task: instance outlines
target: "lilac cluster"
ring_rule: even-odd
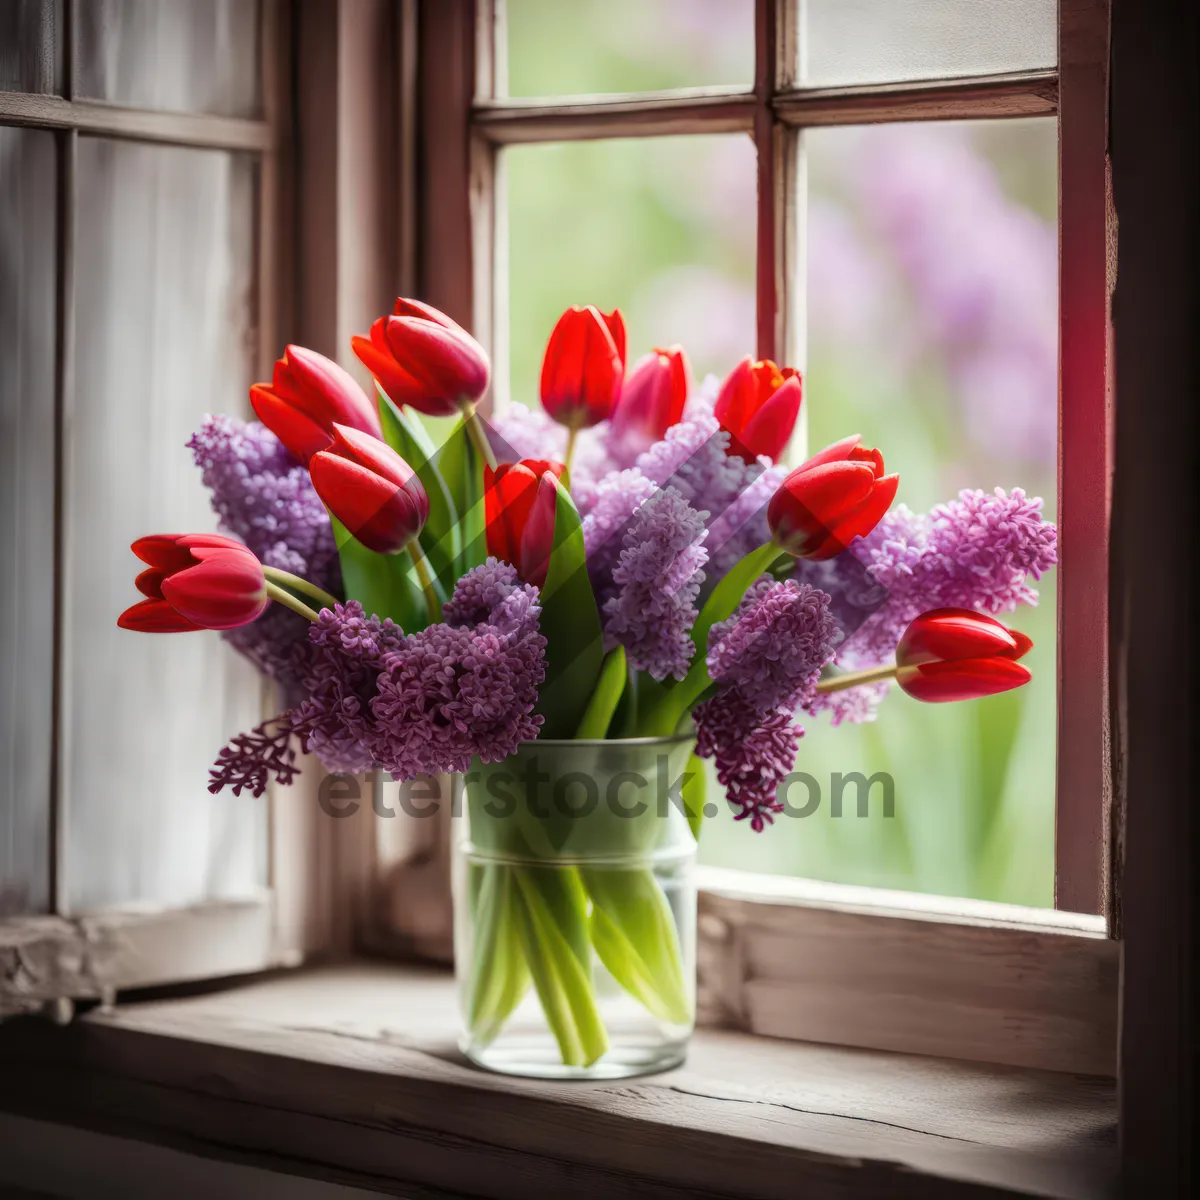
[[[739,809],[736,819],[747,819],[758,832],[782,809],[776,797],[780,782],[792,768],[803,728],[792,720],[796,707],[812,696],[822,668],[831,660],[839,631],[829,611],[829,596],[810,585],[789,581],[778,582],[765,575],[750,588],[734,616],[711,629],[708,646],[708,672],[718,687],[714,696],[699,706],[694,714],[697,730],[697,754],[714,759],[719,781],[725,786],[730,803]]]
[[[1037,591],[1026,581],[1039,578],[1057,562],[1056,528],[1041,515],[1042,500],[1028,498],[1019,487],[1008,493],[998,487],[991,495],[980,490],[963,490],[957,499],[935,507],[928,515],[916,515],[902,505],[887,514],[869,536],[854,544],[852,552],[888,592],[887,602],[852,635],[839,652],[839,663],[858,668],[889,662],[904,628],[921,612],[944,606],[964,607],[994,614],[1013,611],[1020,604],[1037,604]]]
[[[358,601],[350,601],[322,611],[309,630],[309,640],[314,649],[312,665],[304,682],[308,696],[292,711],[291,723],[306,752],[315,753],[329,771],[354,774],[371,769],[375,763],[374,744],[377,735],[369,708],[385,658],[404,646],[404,632],[390,620],[367,615]]]
[[[188,444],[208,489],[222,529],[244,541],[264,564],[299,575],[333,593],[342,590],[337,550],[329,518],[303,467],[265,426],[221,415],[208,416]],[[279,605],[272,605],[256,622],[227,631],[223,636],[289,694],[295,694],[312,662],[306,619]]]
[[[538,627],[540,607],[536,588],[520,583],[512,566],[490,559],[460,580],[448,608],[448,624],[435,624],[407,638],[400,650],[386,657],[371,707],[377,731],[376,761],[397,778],[466,770],[476,754],[485,762],[501,761],[515,752],[520,742],[535,739],[543,717],[532,714],[545,673],[545,639]]]
[[[475,754],[490,763],[512,755],[520,742],[535,739],[543,717],[533,714],[545,668],[537,589],[520,582],[513,567],[490,559],[461,578],[446,611],[447,621],[406,637],[394,622],[367,615],[356,600],[323,610],[308,630],[313,660],[304,681],[308,696],[292,709],[225,747],[211,772],[211,792],[226,786],[261,794],[271,776],[289,784],[296,773],[293,739],[307,752],[315,753],[329,771],[356,773],[381,765],[399,779],[466,769]]]
[[[955,500],[935,507],[929,514],[915,514],[902,505],[887,513],[868,537],[856,541],[850,551],[886,593],[886,601],[844,640],[836,655],[839,667],[861,669],[891,662],[899,639],[910,622],[921,613],[937,607],[960,607],[995,614],[1013,611],[1020,604],[1037,604],[1037,592],[1027,581],[1038,579],[1057,562],[1056,527],[1041,515],[1042,500],[1028,498],[1020,488],[1008,492],[998,488],[992,493],[964,489]],[[808,713],[830,712],[833,724],[873,720],[875,707],[889,689],[887,683],[811,697],[804,705]]]
[[[681,679],[686,675],[694,649],[690,633],[699,613],[695,602],[704,579],[703,565],[707,562],[705,513],[694,510],[672,486],[651,496],[633,512],[624,529],[618,561],[611,574],[614,591],[601,606],[607,643],[624,645],[631,667],[645,670],[659,682],[669,676]]]
[[[683,420],[670,429],[664,439],[637,458],[636,469],[659,486],[673,486],[693,508],[708,511],[708,546],[714,579],[723,576],[741,557],[769,539],[765,507],[786,473],[762,459],[752,465],[727,454],[729,437],[712,414],[710,399],[703,393],[692,397]]]
[[[583,511],[582,529],[589,575],[598,606],[602,609],[616,589],[612,576],[619,562],[624,545],[625,534],[634,515],[658,490],[654,483],[636,470],[630,469],[611,473],[598,483],[591,492],[587,506]]]

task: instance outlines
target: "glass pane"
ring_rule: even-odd
[[[54,418],[56,254],[56,160],[54,135],[45,131],[0,127],[0,560],[6,567],[0,578],[0,916],[46,910],[48,901],[50,782],[53,655],[54,533]]]
[[[1018,488],[1045,499],[1045,515],[1054,519],[1056,489],[1057,327],[1056,125],[1047,120],[820,129],[805,133],[809,185],[807,243],[809,364],[805,387],[810,446],[815,449],[855,432],[884,450],[887,467],[901,474],[899,500],[921,514],[965,488]],[[838,881],[1047,906],[1053,902],[1056,693],[1055,575],[1052,569],[1037,586],[1041,604],[999,617],[1032,637],[1031,684],[1003,695],[958,704],[921,704],[892,688],[872,724],[830,726],[827,717],[807,720],[796,769],[812,775],[821,787],[821,805],[808,819],[781,818],[760,836],[722,814],[701,840],[701,854],[711,862]],[[867,818],[857,817],[856,788],[848,788],[841,818],[831,816],[834,772],[888,773],[894,783],[894,817],[884,816],[878,785]]]
[[[537,406],[539,372],[547,338],[561,312],[572,304],[592,303],[606,310],[621,307],[629,329],[628,361],[632,363],[654,346],[684,345],[697,382],[710,372],[723,374],[754,344],[755,154],[749,137],[735,134],[590,142],[511,148],[503,156],[508,186],[510,280],[511,398]]]
[[[0,91],[39,93],[53,93],[61,91],[63,52],[61,31],[62,27],[63,0],[0,0]]]
[[[625,92],[696,86],[751,85],[754,71],[754,0],[561,0],[507,0],[508,93],[514,97]]]
[[[1053,67],[1057,60],[1057,0],[798,0],[801,12],[800,28],[801,82],[809,86],[832,86],[903,81],[1010,72]]]
[[[259,70],[259,5],[253,0],[91,0],[76,7],[77,95],[135,108],[254,117],[260,109]]]
[[[137,597],[132,584],[139,566],[127,546],[142,533],[215,530],[215,518],[184,444],[208,411],[237,409],[251,379],[253,167],[249,159],[224,153],[82,138],[78,147],[75,300],[76,366],[65,474],[67,576],[65,580],[67,869],[70,904],[76,910],[140,899],[175,905],[241,892],[265,881],[265,804],[205,790],[208,767],[226,739],[260,720],[261,686],[253,667],[212,633],[152,637],[117,629],[116,616]]]

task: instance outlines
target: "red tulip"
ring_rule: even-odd
[[[921,701],[940,702],[979,698],[1019,687],[1029,681],[1032,673],[1017,661],[1033,646],[1030,638],[981,613],[959,608],[939,608],[920,615],[908,626],[897,648],[897,682],[907,694]]]
[[[225,630],[246,624],[259,617],[269,603],[262,565],[246,546],[231,538],[216,534],[148,535],[131,544],[133,552],[149,566],[136,577],[136,587],[147,598],[126,610],[118,619],[119,627],[140,632],[166,633],[208,629]]]
[[[605,315],[593,305],[574,306],[563,313],[551,334],[544,356],[540,384],[540,395],[544,409],[556,421],[577,429],[592,426],[609,417],[621,393],[626,347],[624,318],[618,309]]]
[[[802,397],[802,380],[799,371],[789,367],[779,368],[770,360],[753,361],[748,355],[730,373],[723,384],[713,413],[731,437],[729,452],[752,464],[759,455],[778,460],[789,442],[801,407]]]
[[[485,350],[465,329],[439,310],[416,300],[397,298],[392,315],[379,318],[372,324],[369,338],[355,335],[351,340],[354,351],[392,401],[399,406],[407,405],[429,416],[452,416],[478,401],[488,388],[490,366]]]
[[[494,470],[485,466],[485,506],[486,536],[488,553],[515,566],[523,581],[539,587],[545,583],[553,542],[558,481],[564,473],[564,464],[542,460],[524,460],[513,464],[504,464]]]
[[[637,363],[623,387],[620,398],[612,414],[612,435],[614,442],[630,455],[639,454],[664,437],[668,429],[681,420],[689,388],[689,370],[686,357],[681,347],[674,346],[668,349],[656,348]]]
[[[315,490],[330,510],[363,545],[379,553],[400,553],[420,532],[428,516],[429,504],[426,492],[415,472],[401,456],[384,442],[347,427],[335,425],[333,445],[314,456],[310,465],[310,477]]]
[[[377,437],[382,436],[377,410],[353,377],[335,362],[316,352],[290,344],[275,365],[272,383],[254,384],[250,390],[251,403],[260,420],[274,433],[293,455],[307,465],[312,455],[330,444],[334,423],[347,425]]]
[[[885,475],[881,451],[860,447],[861,435],[853,435],[822,450],[788,475],[768,504],[768,519],[774,540],[793,556],[818,561],[833,558],[848,546],[855,536],[865,536],[876,526],[895,498],[899,476]]]

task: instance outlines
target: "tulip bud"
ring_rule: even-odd
[[[557,495],[556,480],[563,476],[563,464],[541,460],[523,460],[517,463],[500,465],[497,469],[485,468],[485,512],[487,549],[489,554],[516,567],[522,581],[541,587],[546,579],[553,544]]]
[[[250,390],[251,403],[260,420],[274,433],[293,455],[307,466],[313,454],[329,445],[332,440],[332,428],[335,423],[346,425],[376,437],[381,436],[381,426],[376,409],[353,377],[335,362],[307,348],[289,345],[283,357],[276,361],[272,384],[254,384]]]
[[[1009,629],[991,617],[968,609],[940,608],[921,614],[908,626],[896,650],[896,681],[907,694],[921,701],[942,702],[979,698],[1019,687],[1031,679],[1029,669],[1017,662],[1033,645],[1025,634]]]
[[[779,368],[770,360],[753,361],[748,355],[730,373],[723,384],[714,408],[714,415],[731,437],[729,452],[752,464],[759,455],[777,462],[792,436],[802,403],[802,380],[799,371],[789,367]]]
[[[415,300],[397,298],[392,315],[379,318],[372,324],[369,337],[355,336],[351,338],[353,350],[375,378],[380,387],[397,406],[409,406],[429,416],[452,416],[477,402],[488,389],[490,366],[486,352],[467,331],[439,310]]]
[[[768,504],[768,520],[774,541],[795,557],[818,561],[830,559],[843,551],[855,537],[866,536],[875,526],[893,502],[898,486],[898,475],[884,475],[883,456],[878,450],[860,447],[861,435],[853,435],[824,449],[788,475]]]
[[[686,356],[680,346],[667,349],[656,348],[637,363],[623,386],[619,400],[612,414],[611,441],[622,457],[633,458],[663,438],[668,430],[682,419],[689,387],[689,370]]]
[[[356,539],[371,550],[381,553],[398,553],[417,538],[428,516],[429,504],[426,492],[415,472],[402,457],[384,442],[338,424],[334,429],[334,442],[327,450],[314,455],[310,467],[311,481],[320,498]]]
[[[574,306],[563,313],[551,334],[544,357],[540,383],[540,396],[545,411],[555,420],[574,429],[590,427],[609,417],[621,393],[626,343],[624,318],[618,309],[606,315],[592,305],[584,307]]]
[[[135,631],[161,633],[205,629],[226,630],[246,624],[260,616],[269,602],[262,564],[246,546],[231,538],[216,534],[148,535],[131,544],[133,552],[149,567],[137,576],[136,587],[147,598],[126,610],[118,619],[119,627]]]

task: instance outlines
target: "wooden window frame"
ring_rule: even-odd
[[[701,1019],[771,1035],[1105,1074],[1115,1074],[1118,967],[1116,881],[1110,865],[1111,777],[1108,725],[1107,577],[1111,404],[1108,343],[1112,220],[1106,192],[1109,0],[1060,0],[1058,69],[930,82],[800,89],[792,76],[797,34],[789,0],[756,0],[754,87],[721,87],[598,97],[506,98],[499,47],[505,35],[503,0],[457,0],[419,8],[417,197],[420,294],[469,326],[494,356],[497,403],[504,404],[507,375],[506,254],[502,148],[511,145],[616,137],[748,132],[758,148],[757,353],[779,361],[804,362],[799,279],[803,233],[793,215],[800,198],[797,131],[807,127],[907,121],[1058,116],[1060,139],[1060,247],[1060,443],[1072,448],[1059,462],[1059,711],[1056,822],[1056,910],[1044,911],[703,869],[700,927]],[[883,990],[892,1003],[866,1005]],[[801,973],[793,963],[821,964]]]
[[[310,868],[321,851],[317,828],[291,797],[272,797],[268,817],[270,835],[266,887],[239,899],[206,901],[184,907],[122,906],[94,912],[71,912],[68,905],[64,854],[67,815],[64,758],[69,752],[62,716],[65,707],[61,599],[66,558],[62,492],[65,433],[70,424],[75,370],[71,296],[74,284],[75,159],[81,133],[137,142],[248,153],[257,160],[255,329],[251,330],[255,371],[269,375],[282,331],[290,326],[291,221],[287,202],[291,147],[291,9],[287,0],[262,0],[260,22],[262,113],[256,118],[150,111],[80,98],[75,90],[76,13],[81,0],[64,0],[62,31],[64,70],[62,95],[0,92],[0,124],[51,130],[57,134],[58,236],[55,398],[55,469],[59,499],[55,515],[55,642],[50,804],[50,914],[0,919],[0,1017],[47,1007],[66,1020],[76,999],[110,999],[119,989],[237,974],[298,962],[307,952],[330,941],[329,925],[313,915],[323,910],[320,873]]]

